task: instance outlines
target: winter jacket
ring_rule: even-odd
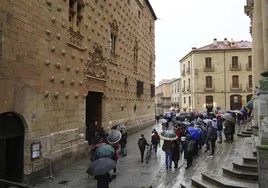
[[[162,150],[166,152],[172,152],[173,151],[174,143],[171,142],[173,141],[164,140],[164,143],[162,147]]]
[[[138,141],[138,145],[140,150],[145,150],[146,145],[149,146],[150,146],[147,142],[145,138],[144,137],[140,137]]]
[[[105,173],[107,174],[95,176],[95,178],[97,181],[97,188],[109,188],[109,184],[112,180],[109,173]]]
[[[154,133],[151,138],[152,145],[153,144],[158,144],[160,142],[160,138],[158,134],[156,133]]]

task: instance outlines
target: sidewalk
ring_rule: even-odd
[[[173,169],[166,171],[164,164],[165,157],[163,151],[159,148],[157,155],[153,156],[149,164],[143,163],[140,162],[140,153],[137,144],[140,134],[144,134],[149,144],[152,129],[155,128],[159,131],[161,131],[162,126],[158,124],[147,128],[130,136],[129,136],[127,145],[128,153],[127,157],[120,157],[118,161],[117,168],[117,177],[110,185],[111,188],[139,188],[145,185],[150,185],[154,182],[158,182],[160,180],[171,180],[172,176],[169,174],[174,174],[175,175],[178,170]],[[90,162],[89,157],[80,161],[66,169],[56,173],[55,175],[55,180],[51,179],[45,179],[34,185],[31,187],[40,188],[92,188],[96,187],[96,182],[93,177],[88,178],[86,171],[88,167]],[[181,166],[182,164],[181,160],[179,166]]]

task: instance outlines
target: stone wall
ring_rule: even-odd
[[[74,161],[87,154],[87,145],[85,141],[85,112],[86,108],[85,101],[88,91],[99,92],[103,93],[102,104],[102,126],[106,129],[119,122],[125,124],[129,129],[152,123],[154,119],[154,99],[151,95],[151,87],[154,83],[155,73],[155,45],[154,24],[155,18],[146,2],[142,4],[133,1],[129,4],[125,1],[120,0],[106,1],[98,1],[80,0],[73,3],[77,8],[69,9],[69,0],[43,0],[39,1],[31,0],[24,1],[14,0],[2,0],[0,6],[0,17],[1,43],[2,49],[0,65],[0,113],[11,111],[16,112],[23,116],[27,124],[25,128],[25,140],[24,175],[34,178],[34,174],[42,175],[42,169],[47,172],[48,163],[47,158],[52,158],[56,169]],[[41,158],[31,160],[30,144],[34,142],[41,142]],[[137,96],[137,79],[144,82],[144,91],[141,96]],[[116,40],[115,51],[111,54],[110,45],[112,32],[117,35]],[[72,27],[70,28],[69,18],[73,11],[77,11]],[[138,61],[134,61],[134,47],[138,49],[137,53]],[[79,18],[79,27],[75,26]]]

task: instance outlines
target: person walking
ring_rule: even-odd
[[[166,169],[170,168],[171,170],[172,166],[172,153],[174,145],[171,140],[164,140],[164,145],[163,143],[162,149],[165,153],[165,157]]]
[[[222,135],[223,123],[224,119],[223,118],[219,116],[217,120],[217,137],[219,138],[218,143],[222,143]]]
[[[157,131],[155,130],[154,129],[153,134],[151,137],[151,141],[153,148],[155,152],[156,153],[157,153],[157,149],[158,145],[160,142],[160,136],[159,136]]]
[[[172,160],[174,163],[174,167],[175,169],[178,168],[178,162],[180,158],[180,153],[179,144],[179,140],[174,140],[173,142],[174,146],[172,152]]]
[[[216,139],[217,141],[217,132],[216,128],[212,127],[212,123],[210,122],[207,123],[208,128],[207,130],[206,141],[209,145],[210,151],[211,152],[209,156],[211,157],[214,155],[215,143]]]
[[[192,164],[193,159],[194,145],[195,143],[193,142],[195,142],[190,135],[191,134],[187,134],[186,137],[185,146],[186,144],[185,152],[186,150],[185,155],[185,156],[187,160],[187,165],[185,169],[188,169]]]
[[[127,136],[128,138],[127,132],[126,132],[122,130],[120,131],[122,135],[122,136],[119,142],[119,143],[121,147],[120,154],[122,154],[122,156],[126,156],[127,155],[127,151],[126,147],[127,143]]]
[[[111,146],[114,148],[114,156],[111,158],[115,161],[116,161],[117,164],[117,161],[119,158],[118,150],[120,145],[118,144],[120,143],[116,143]],[[117,168],[115,167],[113,170],[113,175],[110,177],[113,179],[117,178],[116,177]]]
[[[95,176],[95,180],[97,180],[97,188],[109,188],[109,185],[112,180],[112,179],[110,175],[108,171],[107,173],[103,175],[99,175]]]
[[[141,158],[141,162],[144,162],[144,153],[146,146],[150,146],[147,142],[147,141],[144,136],[142,133],[138,141],[138,145],[140,150]]]

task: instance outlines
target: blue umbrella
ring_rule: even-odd
[[[196,131],[198,130],[192,127],[188,127],[188,131],[191,136],[192,136],[194,140],[199,140],[200,139],[200,135],[198,131]]]
[[[111,158],[113,157],[115,152],[113,147],[107,144],[106,144],[99,146],[96,150],[96,154],[97,158],[102,158],[106,157]]]

